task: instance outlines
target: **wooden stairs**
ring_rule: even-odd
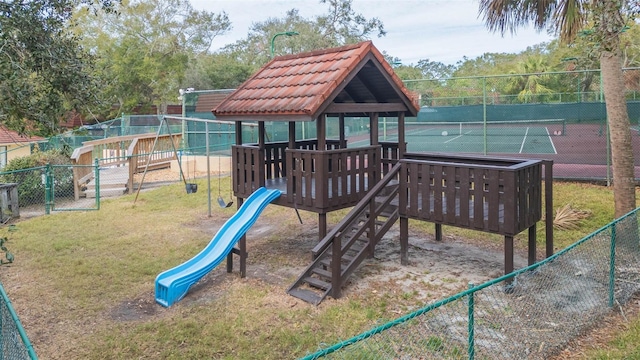
[[[107,197],[120,196],[128,192],[127,186],[129,178],[129,169],[127,165],[119,167],[103,168],[99,168],[100,174],[99,182],[100,186],[100,197]],[[84,193],[87,198],[96,198],[96,180],[94,176],[85,184]]]
[[[398,212],[397,201],[399,184],[396,179],[400,168],[399,162],[349,213],[323,240],[312,250],[314,260],[288,290],[289,294],[317,306],[328,294],[335,298],[340,298],[341,287],[345,285],[347,279],[367,257],[372,257],[375,247],[380,240],[398,219]]]

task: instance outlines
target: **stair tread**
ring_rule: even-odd
[[[324,290],[328,290],[331,286],[332,285],[328,282],[324,281],[320,279],[309,276],[308,276],[303,279],[307,284],[308,284],[314,287]]]
[[[318,267],[316,267],[312,269],[311,272],[317,275],[325,278],[330,280],[331,278],[331,272]]]
[[[312,304],[317,305],[325,298],[313,291],[307,289],[293,288],[288,291],[288,294],[307,302]]]

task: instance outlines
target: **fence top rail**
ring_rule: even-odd
[[[19,319],[3,286],[0,283],[0,296],[3,300],[18,331],[19,335],[26,350],[28,354],[31,359],[37,359],[37,356],[33,347]]]
[[[111,137],[83,142],[83,146],[90,145],[102,145],[119,142],[124,141],[129,141],[133,140],[137,138],[145,138],[149,137],[153,138],[157,135],[154,133],[148,133],[144,134],[128,135],[123,136]]]
[[[165,119],[177,120],[190,121],[197,122],[214,123],[232,125],[233,125],[237,122],[234,121],[227,121],[211,119],[205,119],[188,117],[174,116],[164,116]],[[258,125],[259,124],[249,123],[243,122],[242,125],[244,126],[257,127]]]

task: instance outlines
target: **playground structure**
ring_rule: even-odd
[[[289,290],[290,294],[317,305],[327,295],[338,298],[347,279],[365,258],[372,256],[377,242],[399,218],[401,231],[400,246],[402,262],[407,262],[408,219],[416,219],[436,223],[436,239],[441,239],[443,224],[505,235],[505,273],[513,272],[513,237],[528,228],[529,262],[536,262],[536,224],[542,217],[543,174],[545,180],[546,256],[553,254],[552,218],[552,161],[407,153],[404,129],[404,116],[416,116],[419,109],[417,98],[406,89],[371,41],[308,53],[276,57],[220,103],[213,111],[217,119],[235,121],[236,145],[232,146],[233,172],[233,190],[239,206],[259,188],[278,189],[282,193],[273,204],[317,213],[319,244],[313,249],[314,261]],[[349,148],[345,136],[344,118],[354,116],[369,118],[369,140],[366,146]],[[267,121],[283,121],[288,123],[289,137],[287,142],[267,142],[265,127]],[[397,142],[379,142],[379,118],[394,117],[398,119]],[[246,275],[246,238],[244,234],[238,241],[237,248],[227,256],[227,272],[233,269],[233,254],[239,255],[241,277]],[[297,122],[315,122],[317,139],[297,140],[295,135]],[[327,212],[355,207],[331,232],[327,232]],[[258,122],[258,143],[243,143],[242,122]],[[339,118],[339,139],[327,139],[326,116]]]

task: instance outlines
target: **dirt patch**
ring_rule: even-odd
[[[158,308],[153,298],[152,300],[146,295],[133,299],[124,301],[118,306],[111,311],[111,319],[118,321],[128,321],[141,320],[155,315]]]
[[[395,225],[377,245],[374,257],[366,260],[352,275],[343,290],[343,297],[358,297],[391,291],[395,294],[410,294],[413,302],[422,304],[431,300],[444,298],[467,288],[469,283],[480,284],[503,274],[504,255],[501,248],[481,247],[464,239],[445,235],[442,241],[436,241],[432,235],[409,231],[409,265],[401,265],[400,258],[399,225]],[[260,218],[247,234],[247,249],[249,253],[247,261],[247,278],[258,279],[282,289],[278,296],[290,298],[286,291],[311,262],[311,249],[316,245],[318,240],[316,224],[297,225],[299,232],[293,236],[279,236],[282,232],[287,233],[286,226],[278,226],[268,219]],[[238,265],[236,262],[233,273],[227,274],[225,266],[220,266],[204,277],[198,285],[191,289],[184,301],[189,298],[197,302],[216,298],[217,284],[237,278]],[[198,225],[213,235],[222,224],[209,221]],[[527,265],[527,261],[525,257],[516,255],[513,261],[518,269]]]

